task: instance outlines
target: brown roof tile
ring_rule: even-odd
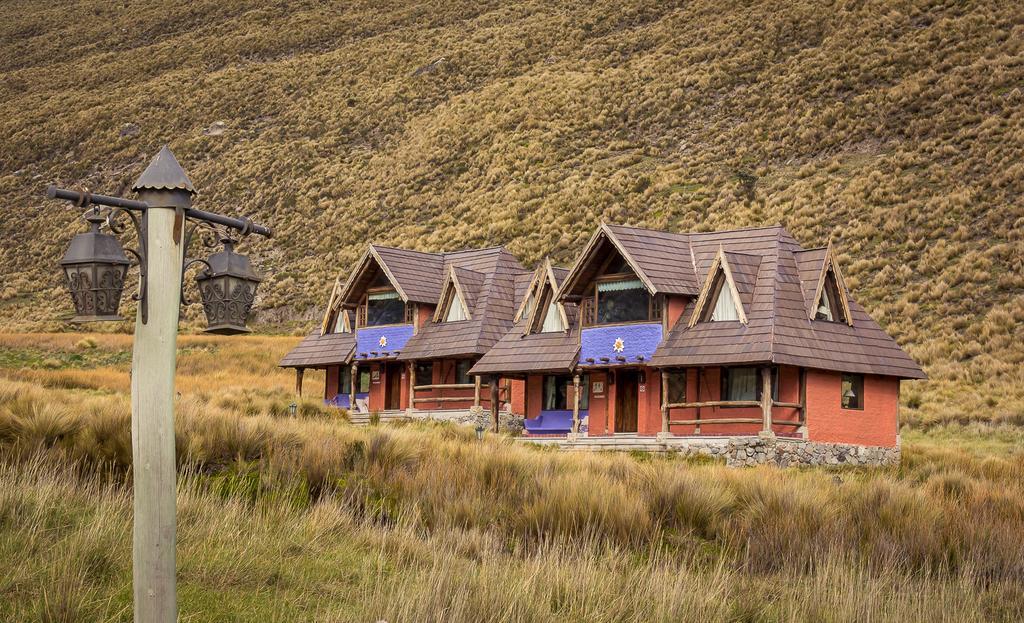
[[[345,364],[350,361],[355,345],[355,337],[353,333],[336,333],[323,335],[317,330],[306,337],[295,347],[285,355],[278,365],[282,367],[303,368],[322,368],[330,365]]]

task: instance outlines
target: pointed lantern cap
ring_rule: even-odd
[[[144,190],[184,190],[192,194],[196,192],[191,181],[169,148],[165,145],[151,162],[132,187],[133,191],[138,192]]]

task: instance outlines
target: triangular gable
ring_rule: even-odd
[[[550,261],[547,257],[538,270],[539,280],[536,284],[532,304],[532,308],[529,313],[529,322],[524,333],[541,333],[551,306],[554,305],[554,311],[558,316],[562,331],[568,330],[569,322],[564,305],[559,300],[559,284]],[[526,300],[530,301],[528,293]]]
[[[690,320],[688,326],[692,328],[706,315],[709,306],[714,306],[718,300],[718,296],[722,289],[728,288],[728,294],[734,303],[739,321],[746,326],[748,322],[744,307],[743,300],[737,287],[725,251],[720,247],[718,252],[710,267]],[[718,282],[722,280],[720,287]]]
[[[326,335],[331,330],[331,319],[333,315],[341,287],[340,278],[336,278],[332,290],[321,326],[321,335]]]
[[[531,297],[536,298],[538,287],[545,280],[545,273],[543,265],[537,268],[534,272],[530,282],[521,300],[513,320],[516,324],[525,317],[532,317],[533,309],[535,306],[534,301]]]
[[[603,261],[605,254],[600,252],[610,245],[622,256],[630,268],[637,276],[651,295],[657,294],[658,290],[626,247],[618,239],[612,230],[607,224],[602,222],[585,247],[563,282],[561,289],[560,298],[571,297],[578,297],[583,289],[596,272],[596,267],[591,266],[596,262]]]
[[[369,245],[367,250],[360,259],[339,293],[338,300],[341,304],[352,305],[356,302],[350,300],[361,282],[368,282],[365,276],[370,267],[375,265],[381,270],[404,302],[408,302],[409,298],[378,252],[373,245]]]
[[[472,315],[467,292],[460,280],[458,275],[461,271],[465,277],[472,272],[465,269],[460,270],[454,266],[450,266],[442,287],[441,297],[435,310],[433,321],[436,323],[446,321],[452,305],[461,305],[466,320],[472,320]]]
[[[816,317],[818,308],[830,278],[832,279],[837,294],[839,309],[831,311],[842,313],[842,321],[853,327],[853,322],[849,302],[849,293],[842,273],[836,260],[831,240],[827,247],[818,278],[815,286],[814,293],[810,300],[810,304],[807,310],[808,318],[812,320]]]

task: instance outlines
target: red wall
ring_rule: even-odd
[[[679,296],[668,296],[666,300],[667,304],[666,323],[667,328],[671,330],[686,310],[687,297]]]
[[[459,389],[436,389],[434,390],[416,390],[416,398],[460,397],[466,400],[438,402],[431,401],[416,403],[415,408],[421,410],[462,409],[467,409],[473,406],[474,400],[474,389],[463,390]],[[432,384],[454,384],[456,380],[456,360],[452,359],[436,360],[433,371]],[[481,386],[481,393],[482,405],[484,399],[489,398],[489,388]]]
[[[892,447],[896,445],[898,426],[899,378],[864,375],[864,410],[841,409],[841,373],[808,369],[807,376],[807,424],[809,440],[814,441]]]
[[[339,374],[340,366],[331,366],[326,369],[325,388],[324,399],[327,400],[333,399],[338,393],[339,381]]]

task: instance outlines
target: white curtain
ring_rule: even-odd
[[[453,292],[451,301],[446,319],[446,322],[461,321],[467,319],[466,311],[460,299],[457,294]]]
[[[755,368],[733,368],[729,369],[725,369],[724,373],[728,374],[728,380],[727,384],[728,394],[725,400],[756,400],[758,376],[758,370]]]
[[[711,317],[711,321],[734,321],[739,319],[737,308],[728,283],[723,283]]]
[[[833,321],[834,319],[830,303],[830,298],[828,295],[827,288],[823,288],[821,298],[816,315],[818,319],[823,319],[829,321]]]
[[[553,302],[548,306],[541,330],[543,332],[555,332],[564,331],[565,329],[562,322],[561,316],[557,308],[557,304]]]

